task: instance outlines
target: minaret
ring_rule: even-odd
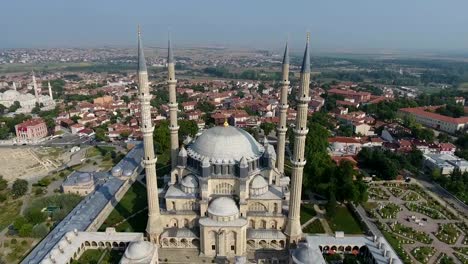
[[[138,27],[138,74],[139,94],[139,98],[141,106],[141,132],[143,133],[144,153],[144,158],[143,162],[145,170],[148,202],[148,221],[146,231],[149,237],[150,241],[158,243],[159,236],[162,231],[162,226],[160,213],[157,181],[156,172],[156,165],[157,159],[154,154],[153,135],[154,128],[151,119],[151,107],[150,102],[152,97],[149,90],[148,76],[141,38],[140,30]]]
[[[13,82],[12,86],[13,84],[13,90],[16,91],[17,91],[17,89],[16,82]]]
[[[282,84],[280,96],[280,103],[279,107],[280,115],[279,124],[277,128],[277,136],[278,140],[277,147],[277,167],[279,171],[283,173],[284,171],[285,144],[286,139],[287,125],[286,125],[288,105],[288,91],[290,82],[289,81],[289,57],[288,44],[286,43],[283,59],[282,68]],[[276,182],[279,184],[279,181]]]
[[[48,84],[48,88],[49,94],[50,99],[53,100],[52,88],[49,80]]]
[[[171,147],[171,165],[172,169],[175,169],[177,165],[177,160],[179,144],[178,133],[179,126],[178,125],[177,118],[178,104],[176,98],[176,85],[177,81],[175,78],[175,62],[173,57],[173,53],[172,49],[170,36],[169,35],[168,44],[168,56],[167,60],[168,72],[168,79],[167,81],[169,93],[169,105],[170,126],[169,124]]]
[[[300,76],[300,85],[296,96],[297,110],[296,124],[294,130],[294,144],[293,157],[291,161],[292,165],[292,169],[290,195],[288,223],[285,231],[288,237],[290,243],[296,244],[302,238],[302,231],[300,221],[300,214],[301,196],[303,176],[303,170],[306,163],[304,156],[306,136],[308,132],[307,124],[308,104],[310,100],[309,93],[310,71],[309,38],[309,32],[307,35],[307,41]]]
[[[37,104],[38,103],[40,103],[39,100],[39,96],[38,89],[35,76],[34,71],[32,71],[32,75],[33,85],[34,92]]]

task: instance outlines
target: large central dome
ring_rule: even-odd
[[[238,161],[243,157],[250,159],[251,158],[256,158],[262,155],[264,148],[247,132],[238,128],[230,126],[217,126],[204,131],[192,144],[188,146],[188,154],[200,160],[207,158],[213,161],[223,160],[224,161]]]

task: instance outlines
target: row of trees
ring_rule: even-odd
[[[413,150],[407,153],[397,153],[387,150],[367,148],[364,148],[359,152],[358,157],[359,167],[367,169],[373,174],[374,174],[379,178],[385,180],[393,180],[397,177],[399,170],[404,169],[416,172],[422,166],[423,156],[422,152],[416,149]]]
[[[362,176],[354,168],[354,164],[348,161],[343,161],[338,164],[334,163],[327,153],[329,132],[321,122],[327,124],[328,120],[324,119],[321,113],[315,113],[309,122],[308,126],[309,130],[306,140],[305,157],[307,161],[304,171],[303,191],[310,190],[326,197],[329,201],[327,208],[327,212],[333,217],[337,202],[363,202],[367,200],[367,186],[362,180]],[[293,142],[290,133],[290,141],[292,146]]]

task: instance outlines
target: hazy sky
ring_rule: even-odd
[[[155,0],[1,0],[0,25],[0,48],[25,47],[71,47],[115,45],[135,45],[136,25],[141,23],[145,45],[163,45],[166,41],[169,27],[176,46],[205,45],[225,45],[275,49],[281,47],[289,35],[293,47],[302,47],[307,29],[311,31],[313,48],[330,51],[368,51],[411,50],[452,51],[468,51],[468,0],[281,0],[190,0],[185,1],[175,0],[160,1]]]

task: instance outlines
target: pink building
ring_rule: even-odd
[[[27,120],[22,123],[16,125],[15,127],[16,135],[19,141],[32,141],[40,139],[46,137],[48,133],[46,124],[44,120],[40,118],[36,118],[28,120]]]

